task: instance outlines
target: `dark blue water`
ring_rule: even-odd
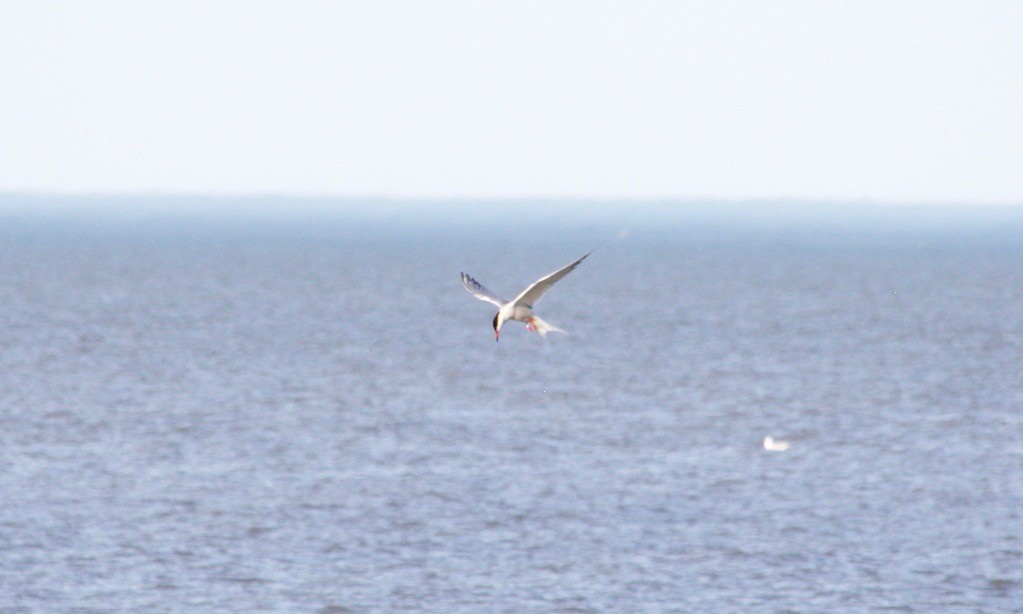
[[[956,225],[917,223],[911,231],[830,222],[802,229],[797,222],[760,230],[736,221],[641,225],[492,223],[405,224],[327,219],[253,220],[7,216],[0,231],[0,610],[5,611],[497,611],[1010,611],[1023,609],[1023,236],[999,227],[963,232]],[[494,309],[461,289],[458,272],[467,271],[498,294],[507,295],[596,246],[595,253],[537,304],[538,315],[572,333],[545,341],[512,322],[495,345],[490,325]],[[766,452],[760,444],[767,434],[792,443],[788,452]]]

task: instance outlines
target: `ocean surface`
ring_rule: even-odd
[[[981,612],[1023,610],[1023,223],[965,226],[918,211],[908,221],[819,219],[758,226],[740,217],[663,219],[638,226],[608,218],[423,220],[252,216],[27,215],[21,210],[0,219],[0,611],[573,612]],[[593,254],[536,305],[538,315],[570,332],[543,339],[511,322],[494,343],[491,305],[473,299],[458,282],[462,270],[505,297],[594,248]],[[787,452],[764,451],[767,435],[791,442]]]

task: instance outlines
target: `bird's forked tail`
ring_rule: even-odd
[[[542,337],[546,337],[548,332],[554,332],[567,333],[563,330],[551,324],[544,321],[538,317],[532,316],[529,323],[532,326],[526,327],[535,332],[539,333]]]

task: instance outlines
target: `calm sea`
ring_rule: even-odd
[[[630,222],[578,212],[567,218],[366,219],[340,216],[37,215],[15,211],[0,220],[0,612],[72,611],[505,612],[1022,611],[1023,594],[1023,222],[1006,213],[998,224],[964,224],[927,210],[906,215],[754,224],[739,214]],[[541,317],[571,332],[545,341],[514,322],[493,342],[493,306],[473,299],[458,282],[462,270],[505,297],[595,247],[594,254],[536,305]],[[787,452],[764,451],[767,435],[790,442]]]

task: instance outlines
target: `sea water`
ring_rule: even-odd
[[[0,611],[578,611],[1019,611],[1023,603],[1023,234],[1001,227],[963,232],[954,224],[917,224],[914,231],[837,222],[757,228],[731,218],[629,226],[623,222],[436,221],[245,217],[63,215],[3,217],[0,242]],[[570,333],[541,339],[513,321],[494,343],[492,305],[475,300],[458,283],[461,270],[504,297],[594,248],[594,253],[535,306],[539,315]],[[766,435],[791,442],[784,453],[763,450]]]

